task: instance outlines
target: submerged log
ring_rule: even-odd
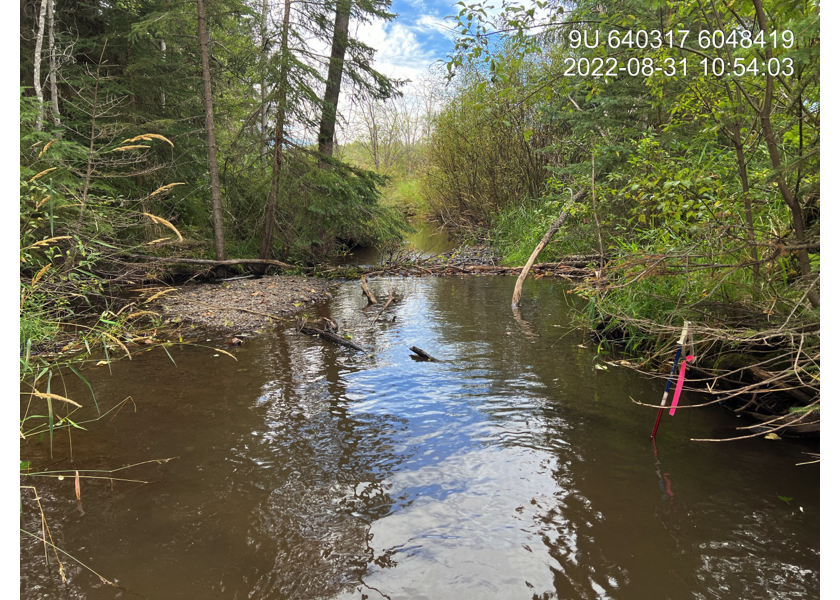
[[[367,352],[360,346],[348,340],[337,335],[328,329],[321,329],[314,327],[308,326],[305,319],[298,321],[297,332],[312,336],[316,336],[333,343],[365,353]]]
[[[801,415],[790,414],[781,418],[754,412],[746,411],[740,414],[745,414],[753,418],[762,423],[766,423],[772,427],[772,431],[778,431],[804,435],[820,433],[820,420],[819,413],[815,411]]]
[[[442,362],[416,346],[413,346],[409,349],[415,354],[410,356],[413,360],[420,361]]]

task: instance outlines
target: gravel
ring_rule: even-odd
[[[269,316],[278,317],[290,315],[333,298],[329,291],[331,284],[327,281],[299,276],[266,276],[259,278],[244,279],[215,283],[205,283],[185,286],[159,299],[157,304],[165,316],[212,328],[228,330],[258,330],[271,325],[274,320]]]

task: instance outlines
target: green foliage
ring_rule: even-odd
[[[317,153],[304,149],[290,150],[284,154],[284,167],[276,217],[277,229],[274,253],[285,260],[310,262],[327,260],[339,253],[347,244],[376,245],[399,239],[408,228],[397,207],[382,202],[382,192],[387,179],[369,170],[354,167],[337,160],[326,163]],[[239,173],[229,172],[224,183],[230,225],[227,231],[229,251],[238,256],[254,256],[259,248],[259,237],[254,233],[261,230],[263,219],[262,210],[270,183],[270,172],[256,169]]]
[[[461,227],[488,226],[495,214],[513,204],[539,195],[547,178],[545,167],[548,158],[538,150],[546,141],[535,110],[523,104],[527,91],[524,84],[528,75],[537,65],[510,65],[511,77],[517,76],[519,81],[512,96],[504,96],[493,82],[485,75],[475,71],[466,72],[455,96],[434,121],[434,129],[427,151],[429,168],[422,181],[423,194],[436,218],[447,225]]]
[[[408,217],[429,215],[429,207],[424,197],[421,192],[421,184],[419,178],[401,178],[390,181],[382,190],[383,197],[382,201],[383,205],[393,207]]]
[[[812,331],[819,324],[819,13],[817,4],[776,1],[730,3],[724,9],[716,2],[586,0],[572,4],[561,25],[559,4],[544,7],[542,20],[513,3],[492,14],[487,3],[460,4],[459,35],[447,65],[458,91],[437,122],[430,150],[430,172],[425,183],[431,206],[445,222],[490,227],[496,248],[511,262],[523,263],[561,209],[572,214],[540,259],[551,260],[566,254],[598,254],[602,238],[607,264],[596,280],[577,289],[590,302],[581,319],[608,339],[621,339],[629,349],[656,358],[671,344],[684,319],[727,331],[708,338],[709,352],[736,352],[766,361],[791,385],[818,394],[819,338],[801,334],[799,349],[781,341],[769,352],[757,331]],[[686,44],[638,46],[633,31],[686,32]],[[768,79],[760,68],[735,72],[735,66],[763,63],[771,56],[787,69]],[[733,39],[764,40],[765,44],[713,44],[699,32],[723,31]],[[760,29],[756,5],[764,7],[769,29],[787,41],[773,45]],[[655,66],[685,64],[685,71],[666,76],[664,68],[630,74],[630,64]],[[537,169],[511,158],[510,148],[523,148],[541,159]],[[596,64],[616,67],[612,75],[598,77],[582,72]],[[703,70],[702,62],[732,65],[725,75]],[[570,193],[587,192],[575,206],[568,205]],[[529,178],[539,183],[533,189],[520,184]],[[584,34],[600,43],[581,44]],[[500,179],[497,174],[510,167],[513,172]]]
[[[328,257],[337,253],[343,245],[361,245],[366,246],[398,240],[409,228],[397,210],[380,204],[381,188],[385,181],[383,177],[373,172],[355,168],[335,162],[328,168],[323,168],[319,161],[303,153],[291,154],[287,155],[287,177],[295,183],[284,191],[280,207],[282,214],[278,221],[280,254],[302,260]]]

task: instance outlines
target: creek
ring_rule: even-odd
[[[176,456],[170,462],[146,464],[112,475],[151,483],[81,479],[81,505],[77,504],[72,477],[35,481],[57,546],[134,593],[154,599],[489,599],[814,598],[819,596],[820,527],[819,465],[794,466],[820,450],[814,440],[760,438],[728,443],[692,442],[691,438],[731,437],[745,421],[720,406],[682,410],[664,418],[654,447],[649,439],[656,412],[630,400],[659,404],[664,383],[619,366],[572,324],[569,285],[549,278],[527,281],[519,320],[509,310],[513,277],[375,278],[369,284],[381,299],[390,286],[402,299],[373,322],[380,305],[367,310],[357,281],[337,285],[332,303],[310,310],[311,321],[327,315],[368,352],[363,354],[296,333],[291,321],[231,349],[222,333],[202,332],[195,343],[170,347],[171,358],[159,348],[85,372],[103,409],[131,397],[117,415],[56,436],[51,460],[48,437],[21,443],[21,454],[39,470],[112,468]],[[57,570],[46,572],[43,546],[21,535],[21,598],[130,598],[63,556],[69,583],[62,586]],[[25,491],[21,528],[40,533],[37,507]],[[92,406],[89,390],[71,375],[65,377],[68,395]],[[411,361],[409,346],[418,346],[444,362]],[[227,348],[234,359],[207,347]],[[704,401],[689,394],[684,404]]]
[[[426,258],[456,249],[458,244],[450,238],[446,232],[433,223],[420,219],[416,219],[410,223],[414,231],[405,235],[405,240],[397,252],[402,256],[407,254],[419,258]],[[347,253],[338,263],[344,265],[371,265],[380,263],[392,257],[388,250],[381,250],[374,247],[357,247]]]

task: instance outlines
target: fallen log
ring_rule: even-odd
[[[789,394],[797,398],[798,400],[810,403],[814,398],[794,385],[786,385],[783,380],[784,374],[772,373],[753,365],[747,369],[758,381],[765,382],[771,386],[770,391],[778,391]]]
[[[442,362],[416,346],[413,346],[409,349],[415,354],[410,356],[413,360],[420,361]]]
[[[312,270],[312,268],[292,265],[284,262],[270,259],[234,259],[220,260],[183,258],[179,257],[158,258],[131,254],[130,258],[140,258],[151,264],[193,264],[213,266],[252,265],[260,265],[275,266],[286,269],[305,270]]]
[[[766,423],[772,426],[773,430],[805,435],[820,433],[820,419],[818,411],[814,411],[803,416],[797,415],[787,415],[783,418],[775,417],[749,411],[740,414],[745,414],[753,418],[762,423]]]

